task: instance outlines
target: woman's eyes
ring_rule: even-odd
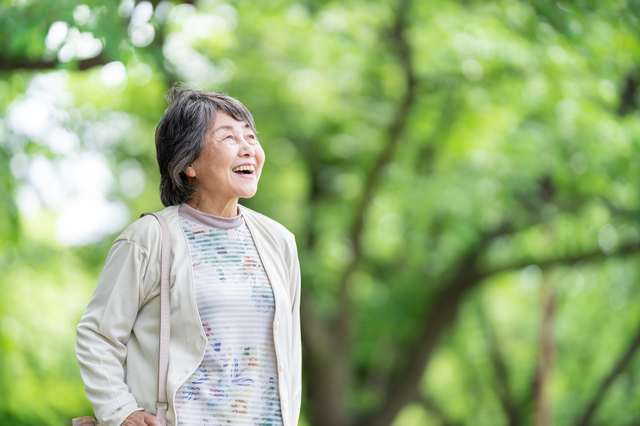
[[[251,134],[247,135],[246,134],[245,138],[249,143],[254,144],[258,143],[257,137],[255,135]],[[223,140],[235,141],[234,140],[234,135],[232,134],[230,134],[225,136],[224,135]]]

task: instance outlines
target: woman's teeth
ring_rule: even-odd
[[[239,166],[232,169],[233,172],[247,172],[252,173],[255,171],[255,167],[252,165],[241,165],[243,166]]]

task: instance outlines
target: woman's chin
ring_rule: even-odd
[[[252,198],[257,192],[257,187],[255,190],[251,191],[252,190],[246,191],[242,192],[244,193],[238,198],[249,199],[247,198]]]

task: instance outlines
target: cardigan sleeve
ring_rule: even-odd
[[[125,361],[127,353],[126,344],[137,316],[140,302],[143,297],[142,290],[142,282],[148,263],[148,253],[135,242],[127,240],[117,240],[112,247],[92,298],[77,328],[77,336],[75,349],[85,387],[86,396],[92,405],[97,419],[104,426],[118,426],[134,411],[141,410],[125,382]]]
[[[292,358],[292,365],[291,376],[292,384],[291,407],[293,415],[292,424],[297,426],[301,407],[302,381],[302,364],[301,341],[300,312],[301,279],[299,262],[295,240],[292,236],[292,245],[290,246],[289,261],[289,277],[292,306],[292,346],[291,350]]]

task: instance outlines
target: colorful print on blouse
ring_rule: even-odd
[[[251,235],[245,223],[233,229],[216,229],[181,216],[182,225],[188,241],[192,258],[196,298],[200,317],[209,342],[201,365],[178,390],[175,401],[179,426],[221,425],[282,426],[282,419],[277,382],[276,360],[272,326],[275,310],[274,295]]]

